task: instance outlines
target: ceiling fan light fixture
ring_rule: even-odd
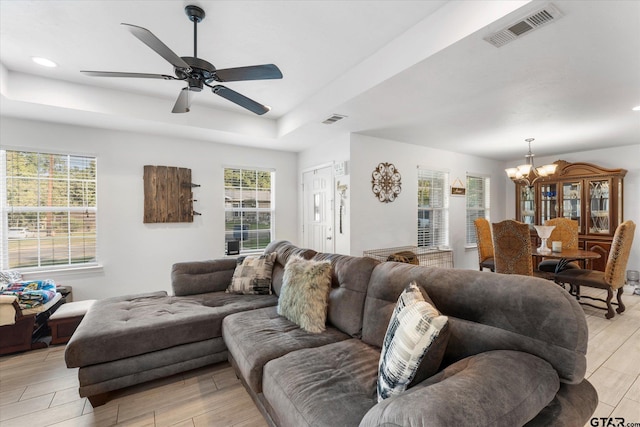
[[[32,61],[37,64],[46,67],[50,68],[54,68],[58,66],[55,62],[49,59],[41,57],[31,57]]]

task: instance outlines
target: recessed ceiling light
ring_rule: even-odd
[[[640,104],[639,106],[633,107],[632,110],[635,111],[640,111]]]
[[[52,68],[57,67],[56,63],[48,59],[40,57],[32,57],[32,61],[38,64],[43,66]]]

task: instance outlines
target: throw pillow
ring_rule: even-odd
[[[277,309],[278,314],[285,317],[307,331],[313,333],[320,333],[324,331],[327,316],[328,302],[331,285],[331,262],[327,260],[323,261],[306,260],[299,257],[291,257],[286,264]]]
[[[19,271],[13,270],[2,270],[0,273],[0,289],[4,289],[10,284],[22,281],[22,275]]]
[[[442,360],[448,339],[448,334],[443,333],[447,325],[448,318],[440,314],[436,308],[426,300],[416,282],[411,282],[400,295],[387,329],[380,356],[378,382],[377,386],[378,396],[378,402],[405,391],[416,377],[416,373],[420,372],[420,381],[427,378],[436,372]],[[420,366],[423,361],[431,366]]]
[[[238,259],[231,282],[226,291],[228,293],[251,294],[269,295],[272,293],[271,286],[272,272],[277,254],[274,252],[266,255],[254,256],[248,256]]]

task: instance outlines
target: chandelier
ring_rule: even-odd
[[[529,138],[524,140],[528,143],[529,148],[528,153],[525,157],[526,163],[513,168],[504,169],[510,179],[516,183],[525,184],[528,186],[532,186],[538,179],[554,174],[558,164],[549,164],[535,168],[533,159],[534,155],[531,151],[531,143],[535,138]]]

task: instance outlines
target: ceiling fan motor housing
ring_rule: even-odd
[[[202,89],[204,82],[210,82],[214,80],[216,68],[209,62],[199,58],[191,57],[181,57],[190,67],[192,71],[188,72],[179,68],[175,68],[175,74],[180,79],[186,79],[189,83],[190,90],[197,90],[197,88]]]

